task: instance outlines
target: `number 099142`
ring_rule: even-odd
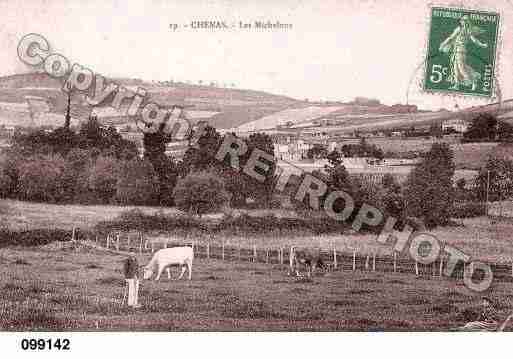
[[[28,339],[26,338],[21,340],[21,349],[31,351],[56,350],[70,350],[70,339],[34,339],[36,338]]]

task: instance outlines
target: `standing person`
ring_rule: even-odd
[[[490,298],[486,297],[482,297],[482,311],[476,321],[470,322],[465,325],[459,329],[463,331],[492,331],[497,329],[499,322],[499,317],[494,305]]]
[[[124,271],[125,279],[127,283],[128,291],[128,296],[127,305],[135,308],[139,308],[138,299],[139,282],[138,277],[138,269],[139,265],[135,254],[131,254],[124,262]]]

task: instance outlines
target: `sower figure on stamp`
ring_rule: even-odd
[[[450,53],[450,75],[449,80],[453,85],[450,89],[458,90],[460,85],[471,86],[474,91],[478,82],[482,77],[480,73],[470,66],[467,57],[467,48],[468,44],[472,43],[480,47],[485,48],[489,46],[487,44],[478,40],[476,36],[484,31],[478,27],[473,25],[470,20],[465,14],[459,21],[459,26],[455,29],[451,35],[442,42],[439,48],[441,52]]]
[[[125,279],[127,284],[127,288],[125,288],[125,296],[128,288],[128,292],[127,305],[136,308],[141,307],[138,303],[138,294],[139,286],[138,273],[138,269],[139,265],[135,254],[131,254],[128,258],[124,260],[124,271]],[[123,304],[125,299],[123,298]]]

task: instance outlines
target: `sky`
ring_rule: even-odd
[[[429,1],[417,0],[345,0],[301,1],[297,0],[223,1],[193,0],[183,1],[51,0],[10,1],[0,0],[0,76],[30,71],[17,57],[16,50],[19,41],[26,33],[39,33],[49,40],[52,50],[105,76],[141,78],[147,80],[170,80],[235,83],[237,87],[271,92],[300,99],[349,101],[358,96],[377,98],[386,104],[409,103],[432,109],[459,107],[486,103],[490,100],[424,94],[415,80],[421,77],[429,27]],[[513,0],[470,0],[449,3],[456,7],[497,11],[501,14],[501,37],[497,73],[502,99],[513,98],[513,42],[513,27]],[[229,24],[252,23],[259,20],[292,24],[292,28],[284,30],[243,30],[236,28],[225,30],[193,30],[182,25],[201,20],[225,21]],[[172,31],[169,24],[179,24],[179,29]]]

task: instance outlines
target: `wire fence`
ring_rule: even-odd
[[[239,262],[265,263],[271,265],[289,265],[291,248],[282,246],[262,248],[255,245],[247,247],[225,243],[202,243],[187,237],[177,240],[149,237],[140,232],[117,232],[104,235],[94,235],[94,239],[88,236],[90,241],[94,241],[95,245],[110,250],[120,252],[145,253],[153,253],[160,249],[186,245],[193,247],[195,257],[200,258]],[[333,248],[320,248],[320,257],[330,271],[359,271],[414,274],[420,278],[442,278],[462,280],[466,269],[470,262],[459,261],[449,277],[445,273],[449,260],[449,256],[441,256],[430,264],[424,264],[414,260],[408,255],[396,252],[389,255],[385,255],[374,252],[362,252],[356,249],[341,250]],[[495,280],[503,282],[513,282],[513,261],[511,264],[499,263],[489,263]],[[72,239],[76,238],[75,229],[72,234]],[[480,278],[474,278],[476,282]]]

